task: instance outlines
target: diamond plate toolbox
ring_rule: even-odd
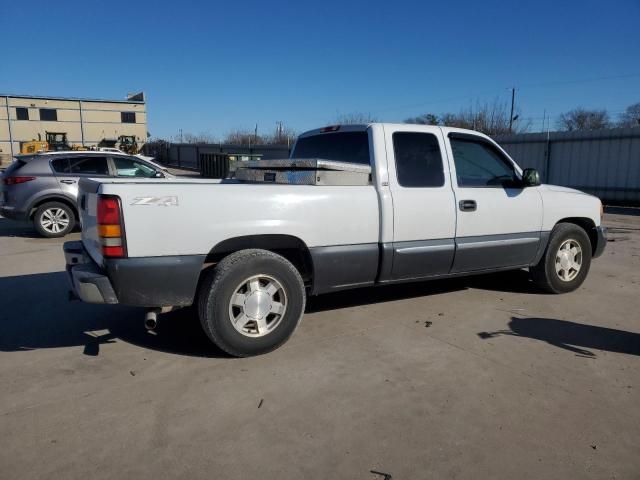
[[[368,165],[319,159],[281,159],[277,160],[262,160],[242,162],[238,162],[235,176],[238,180],[257,183],[267,183],[301,185],[369,185],[371,181],[371,167]]]

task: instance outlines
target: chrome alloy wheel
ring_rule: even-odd
[[[50,233],[55,234],[62,232],[69,226],[70,220],[67,212],[60,208],[53,207],[46,210],[42,213],[40,220],[40,224],[44,230]]]
[[[287,305],[287,297],[283,286],[275,278],[261,274],[246,279],[236,287],[229,304],[229,317],[232,324],[239,333],[249,337],[261,337],[273,331],[280,323],[286,311]]]
[[[582,266],[582,250],[580,245],[576,240],[570,239],[566,239],[561,245],[556,255],[555,268],[557,274],[560,280],[567,282],[571,281],[576,278]]]

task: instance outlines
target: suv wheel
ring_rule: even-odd
[[[200,288],[198,306],[200,321],[209,338],[221,349],[233,356],[244,357],[266,353],[277,348],[287,341],[297,327],[303,314],[306,300],[304,285],[300,274],[290,262],[281,256],[269,251],[256,249],[249,249],[234,253],[224,258],[212,271],[208,272]]]
[[[33,217],[34,225],[39,234],[45,237],[50,238],[62,237],[71,231],[75,225],[75,215],[71,208],[65,204],[58,202],[50,202],[42,205],[38,208]]]
[[[584,281],[590,268],[592,249],[590,240],[585,230],[575,224],[561,223],[554,227],[546,251],[537,265],[530,268],[530,273],[535,284],[542,289],[550,293],[565,293],[577,289]]]

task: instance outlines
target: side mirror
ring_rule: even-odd
[[[165,175],[162,173],[158,171],[156,171],[153,177],[154,178],[165,178]]]
[[[539,172],[536,169],[530,168],[523,169],[522,180],[525,187],[532,187],[541,185]]]

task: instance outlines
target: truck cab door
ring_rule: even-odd
[[[385,140],[388,161],[389,187],[393,203],[393,241],[391,245],[383,243],[384,255],[392,257],[391,267],[389,272],[381,271],[380,282],[435,276],[448,273],[451,267],[454,255],[455,219],[456,215],[454,195],[451,184],[444,139],[440,128],[432,126],[406,125],[391,126],[385,125]]]
[[[523,266],[528,266],[535,258],[540,245],[543,207],[539,187],[523,187],[520,169],[497,144],[484,136],[452,131],[447,134],[447,151],[452,169],[457,212],[456,237],[456,251],[452,269],[453,273],[478,271]]]

